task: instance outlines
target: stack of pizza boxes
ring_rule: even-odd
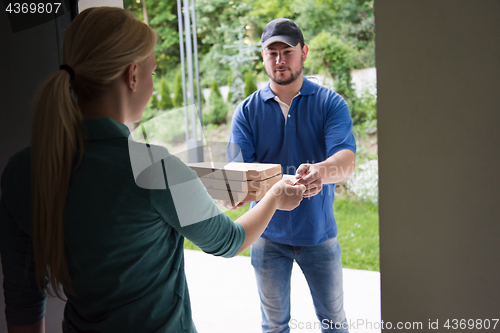
[[[248,202],[261,200],[269,189],[282,178],[281,169],[281,165],[277,164],[257,163],[237,163],[233,162],[229,163],[217,162],[204,162],[200,163],[191,163],[187,165],[195,171],[210,195],[215,199],[229,201],[233,203],[238,202]]]

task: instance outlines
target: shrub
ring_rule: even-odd
[[[199,103],[198,102],[197,95],[198,97],[197,84],[196,79],[194,82],[195,99],[195,104]],[[203,108],[203,106],[206,102],[203,94],[200,90],[200,96],[202,108]]]
[[[173,103],[172,99],[170,95],[170,91],[168,87],[168,85],[165,79],[166,78],[162,78],[160,88],[160,93],[161,99],[158,104],[158,107],[162,110],[167,110],[173,108]]]
[[[169,147],[173,145],[181,143],[185,141],[186,127],[185,125],[184,108],[173,110],[159,114],[154,118],[147,121],[143,118],[143,126],[145,127],[148,137],[149,142],[156,144],[160,144]],[[139,132],[139,138],[141,137]]]
[[[353,179],[348,181],[348,185],[350,190],[357,196],[361,199],[376,204],[378,203],[378,160],[374,159],[375,160],[370,160],[360,165],[356,170],[355,175]]]
[[[157,108],[153,108],[148,105],[145,109],[142,115],[141,122],[143,123],[154,117],[157,112]],[[153,95],[153,98],[155,98],[155,95]]]
[[[226,122],[227,112],[228,114],[228,109],[227,104],[223,100],[216,81],[215,82],[215,78],[212,82],[208,108],[206,112],[204,112],[203,117],[203,125],[212,124],[222,124]]]
[[[159,105],[158,95],[155,91],[152,95],[148,105],[148,107],[155,109],[158,109]]]
[[[253,77],[251,73],[249,71],[245,76],[245,89],[244,87],[245,98],[249,96],[254,92],[257,91],[257,87],[253,79]]]
[[[331,74],[334,81],[335,91],[347,99],[353,96],[354,92],[351,82],[351,68],[353,68],[356,61],[356,49],[340,38],[325,31],[323,31],[311,40],[310,47],[314,52],[311,52],[311,63],[313,63],[316,68],[321,67],[325,68],[327,72]]]
[[[233,95],[232,88],[232,73],[231,71],[228,77],[228,87],[229,89],[227,98],[227,102],[230,103]]]
[[[214,93],[220,97],[222,98],[222,95],[221,95],[219,87],[216,80],[214,79],[211,84],[211,96],[213,92]]]
[[[175,78],[174,92],[174,96],[173,105],[176,107],[182,107],[184,103],[183,101],[183,97],[182,78],[182,74],[179,70]]]

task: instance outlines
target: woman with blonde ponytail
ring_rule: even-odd
[[[299,204],[305,189],[303,185],[292,186],[290,181],[279,181],[255,207],[234,223],[223,213],[194,224],[182,227],[168,186],[161,190],[143,189],[136,184],[129,155],[128,139],[130,132],[124,123],[139,121],[153,91],[152,75],[156,67],[154,48],[157,40],[154,31],[123,9],[110,7],[88,8],[79,14],[66,30],[63,43],[63,65],[43,82],[37,95],[31,146],[13,156],[2,174],[0,210],[0,251],[4,276],[5,313],[9,332],[44,332],[45,297],[48,292],[67,299],[62,326],[64,332],[196,332],[192,319],[183,263],[183,236],[187,237],[207,253],[231,258],[250,246],[263,232],[276,209],[291,210]],[[175,169],[179,175],[195,178],[192,171],[179,160],[171,157],[158,163],[163,173]],[[214,202],[203,189],[198,204],[213,210]]]

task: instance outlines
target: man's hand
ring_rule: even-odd
[[[323,183],[319,167],[315,164],[310,164],[306,163],[300,165],[296,173],[295,178],[298,179],[298,184],[302,184],[306,186],[306,190],[303,196],[306,197],[311,197],[317,194],[321,191]]]
[[[355,164],[355,156],[354,152],[348,149],[345,149],[337,152],[324,161],[318,163],[312,164],[305,163],[300,165],[296,172],[295,179],[299,179],[298,184],[302,184],[306,186],[306,192],[304,193],[304,197],[310,197],[316,195],[321,191],[323,184],[332,184],[342,180],[350,176],[354,172]]]

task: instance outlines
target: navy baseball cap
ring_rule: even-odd
[[[284,18],[278,18],[268,23],[265,27],[261,37],[261,45],[263,50],[272,43],[278,42],[282,42],[287,44],[292,47],[295,47],[300,41],[304,41],[303,35],[300,29],[292,20]]]

